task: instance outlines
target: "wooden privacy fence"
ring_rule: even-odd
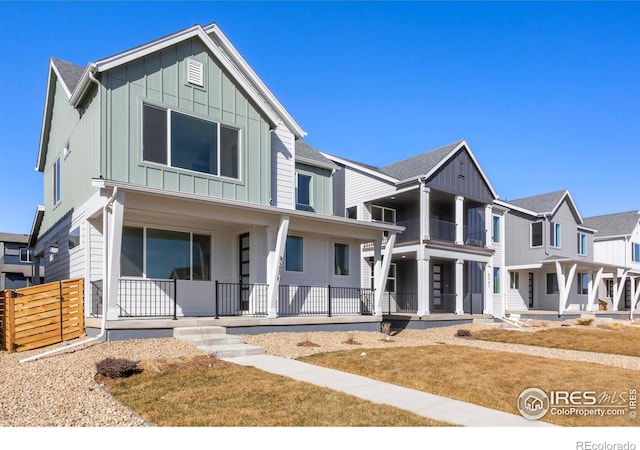
[[[10,352],[19,352],[43,347],[77,338],[84,335],[84,321],[83,302],[84,282],[82,278],[59,281],[15,290],[7,290],[0,292],[0,343],[2,347]]]

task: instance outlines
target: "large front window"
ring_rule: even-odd
[[[211,236],[184,232],[147,228],[132,227],[124,226],[123,231],[121,258],[121,276],[127,276],[163,279],[198,280],[211,281],[210,263],[211,255]]]
[[[240,133],[238,129],[215,122],[149,104],[143,104],[143,161],[151,162],[213,175],[217,175],[233,178],[239,178],[240,138]]]
[[[288,236],[286,241],[285,250],[285,270],[293,272],[303,272],[303,238],[298,236]]]

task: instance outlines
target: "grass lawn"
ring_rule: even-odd
[[[443,426],[448,424],[421,417],[393,407],[376,404],[334,391],[261,371],[255,368],[236,365],[205,356],[184,360],[141,363],[142,373],[125,379],[100,379],[115,398],[135,411],[156,426],[175,427],[219,426],[224,427],[268,427],[289,426],[330,427],[393,426],[412,427]]]
[[[532,332],[498,329],[489,329],[474,333],[473,337],[477,339],[492,341],[576,350],[616,354],[632,356],[640,356],[640,328],[612,324],[593,327],[577,326],[545,329]]]
[[[469,402],[519,415],[516,402],[519,395],[526,388],[535,387],[545,390],[592,390],[609,394],[625,392],[628,400],[628,390],[640,388],[640,372],[596,364],[557,360],[514,353],[493,351],[464,346],[448,345],[430,345],[432,346],[380,349],[368,349],[362,357],[363,349],[318,354],[300,359],[314,364],[360,375],[447,397]],[[640,426],[640,419],[631,419],[628,412],[623,416],[583,417],[572,415],[563,416],[547,414],[542,420],[565,426]]]

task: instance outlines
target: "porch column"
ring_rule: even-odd
[[[558,311],[560,316],[564,313],[567,303],[570,292],[570,290],[577,265],[576,263],[572,264],[567,275],[565,275],[564,271],[560,263],[556,261],[555,263],[558,282],[559,294],[559,304]]]
[[[456,260],[455,278],[456,306],[455,310],[455,314],[464,314],[463,301],[464,292],[463,287],[464,281],[464,262],[461,258]]]
[[[419,255],[417,261],[417,287],[418,303],[417,314],[419,317],[429,315],[430,313],[429,307],[430,301],[430,274],[429,270],[430,262],[430,257],[424,254],[425,252],[423,245],[421,251],[424,255]]]
[[[591,271],[588,287],[588,294],[587,311],[596,311],[595,302],[598,295],[599,290],[599,286],[601,282],[603,271],[602,267],[595,271]]]
[[[420,237],[421,243],[425,240],[430,240],[430,189],[421,180],[419,195],[420,195]]]
[[[484,263],[483,274],[485,281],[483,285],[484,292],[483,293],[483,314],[494,314],[493,307],[493,267],[491,263]],[[500,295],[502,299],[504,290],[504,289],[502,289]]]
[[[374,300],[375,304],[374,311],[374,315],[378,316],[382,316],[383,312],[382,307],[382,300],[385,286],[391,262],[393,249],[395,244],[396,236],[396,232],[389,232],[384,252],[384,256],[381,258],[381,240],[375,242],[375,264],[374,268],[375,276],[374,280],[375,284],[375,293]]]
[[[117,320],[119,315],[118,300],[118,288],[121,269],[121,253],[123,222],[123,216],[125,196],[124,192],[118,191],[110,207],[111,211],[109,213],[109,206],[105,207],[106,225],[103,231],[103,235],[105,239],[105,252],[107,256],[106,277],[103,284],[108,285],[107,298],[102,300],[107,302],[107,320]]]
[[[455,218],[456,234],[455,243],[462,245],[464,242],[464,197],[457,195],[455,198]]]
[[[492,237],[493,227],[493,218],[492,209],[493,211],[492,205],[487,204],[485,207],[485,247],[489,247],[492,243],[493,235]],[[499,236],[501,240],[503,236]]]
[[[618,269],[618,273],[615,279],[614,284],[614,296],[612,300],[612,307],[613,311],[618,311],[621,298],[624,291],[624,287],[626,279],[628,274],[628,270],[624,270]]]
[[[632,287],[632,297],[630,307],[630,320],[633,320],[634,315],[634,311],[640,297],[640,286],[636,286],[636,281],[637,277],[633,277],[632,279],[631,277]]]
[[[284,255],[289,225],[289,216],[285,215],[281,217],[273,252],[270,249],[267,264],[267,316],[270,318],[277,318],[279,284],[284,260]],[[269,229],[267,235],[269,240],[273,241],[273,232],[270,237]]]

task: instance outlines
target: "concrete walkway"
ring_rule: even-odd
[[[321,367],[295,360],[276,356],[262,355],[244,356],[225,359],[230,362],[246,366],[252,366],[264,371],[284,376],[342,392],[377,403],[393,406],[421,416],[457,425],[477,427],[548,427],[553,425],[539,421],[532,421],[520,416],[415,390],[331,369]]]

